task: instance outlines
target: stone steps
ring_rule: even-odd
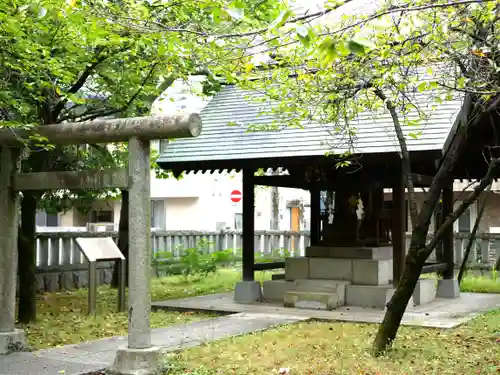
[[[307,292],[332,293],[338,293],[341,302],[344,303],[345,299],[345,286],[350,282],[339,280],[325,280],[305,279],[301,279],[293,281],[279,280],[267,280],[263,282],[263,300],[273,302],[283,302],[286,293],[292,291],[309,293]]]
[[[380,285],[356,285],[346,281],[340,280],[303,279],[294,281],[278,280],[268,280],[264,281],[262,289],[263,293],[263,300],[269,302],[286,303],[287,299],[286,294],[293,293],[290,295],[310,295],[314,296],[329,295],[335,295],[337,299],[337,306],[350,306],[380,309],[385,309],[387,303],[392,296],[394,290],[392,284]],[[408,306],[411,308],[416,305],[422,305],[432,302],[436,296],[436,280],[430,279],[420,279]],[[320,302],[324,304],[324,299],[317,303],[305,303],[312,308],[321,308]],[[288,296],[288,305],[291,306],[293,298]]]
[[[286,307],[303,308],[311,309],[328,310],[333,310],[343,305],[340,299],[340,296],[336,293],[307,292],[290,291],[290,292],[285,293],[284,300],[284,304]]]
[[[275,301],[285,301],[285,305],[327,309],[344,305],[358,307],[385,309],[394,292],[392,283],[393,275],[392,247],[343,247],[311,246],[306,249],[306,257],[293,257],[285,259],[285,280],[280,280],[281,284],[264,284],[264,291],[265,299]],[[423,280],[418,283],[417,287],[409,304],[409,308],[414,307],[414,301],[417,305],[426,304],[433,301],[436,296],[436,286],[432,281]],[[442,295],[457,295],[452,287],[443,288]],[[328,300],[335,295],[336,301]]]

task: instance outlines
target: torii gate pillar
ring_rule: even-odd
[[[150,240],[150,141],[157,139],[186,138],[199,136],[203,124],[198,114],[105,120],[59,125],[46,125],[33,130],[51,143],[60,145],[90,143],[129,142],[129,170],[114,170],[75,172],[48,172],[19,174],[19,148],[23,146],[23,137],[30,135],[22,130],[4,128],[0,130],[0,340],[0,355],[22,350],[25,345],[24,332],[15,329],[15,306],[17,271],[17,244],[19,201],[19,191],[86,188],[121,188],[129,190],[129,246],[128,345],[118,351],[114,362],[106,373],[121,375],[153,375],[159,372],[159,348],[152,347],[149,320],[151,304],[150,289],[151,246]]]

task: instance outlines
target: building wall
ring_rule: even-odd
[[[493,192],[489,192],[486,197],[486,204],[484,212],[480,222],[479,229],[480,232],[489,232],[491,227],[500,228],[500,194]]]
[[[151,199],[159,203],[152,209],[153,214],[152,227],[169,230],[188,230],[211,231],[227,228],[232,229],[241,229],[242,201],[235,203],[230,200],[230,195],[233,190],[242,191],[242,177],[240,173],[187,174],[182,178],[157,179],[153,172],[151,184]],[[310,228],[310,195],[308,191],[297,189],[279,188],[279,230],[292,230],[292,207],[297,207],[299,214],[299,230],[306,230]],[[272,212],[271,187],[257,186],[255,190],[255,230],[268,230],[271,226]],[[491,227],[497,227],[500,232],[500,195],[492,191],[487,194],[487,205],[479,227],[479,232],[489,232]],[[85,227],[89,220],[89,216],[73,211],[59,215],[59,225],[65,227]],[[114,223],[117,228],[120,217],[120,200],[114,200],[107,202],[99,202],[94,205],[94,210],[112,210]],[[477,214],[477,203],[471,207],[469,215],[464,215],[459,221],[454,224],[454,231],[464,230],[465,227],[472,228]],[[418,210],[422,207],[425,197],[424,193],[417,191],[416,196]],[[457,192],[458,188],[463,188],[463,184],[455,187],[455,201],[459,201],[470,192],[463,193]],[[391,199],[391,192],[386,192],[386,199]],[[432,223],[430,231],[434,231]]]
[[[242,208],[242,201],[236,203],[231,201],[230,197],[233,190],[242,191],[242,177],[240,173],[222,173],[218,174],[188,174],[178,180],[174,178],[162,179],[152,178],[151,197],[153,201],[161,202],[152,211],[154,217],[152,226],[159,229],[174,230],[202,230],[212,231],[225,228],[236,229],[241,222]],[[300,221],[299,226],[301,230],[309,228],[309,192],[299,189],[279,188],[279,230],[291,230],[291,206],[295,206],[299,212]],[[255,229],[260,230],[270,230],[272,213],[271,188],[264,186],[255,186]],[[90,217],[74,210],[59,215],[59,226],[85,227]],[[114,223],[117,228],[120,217],[120,199],[106,202],[96,202],[93,209],[97,211],[102,210],[112,210]]]
[[[492,227],[500,228],[500,194],[494,191],[486,192],[483,199],[486,199],[486,206],[479,225],[478,232],[490,232]],[[469,207],[469,212],[464,214],[460,220],[454,223],[454,231],[457,232],[461,230],[462,232],[467,225],[472,231],[478,213],[479,201],[477,201]],[[460,203],[471,192],[467,191],[462,193],[462,192],[455,191],[454,196],[455,208],[457,208]],[[418,210],[422,208],[423,203],[425,199],[425,195],[419,191],[416,195],[416,199]],[[434,223],[431,223],[430,232],[434,231]]]

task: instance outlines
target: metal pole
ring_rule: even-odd
[[[96,315],[96,305],[97,283],[97,266],[96,268],[97,263],[94,261],[89,262],[88,273],[88,315]]]
[[[133,349],[145,349],[151,347],[150,325],[149,317],[151,300],[150,291],[150,270],[151,266],[150,253],[150,142],[141,140],[135,137],[129,140],[129,250],[129,257],[128,261],[129,269],[129,301],[128,348]]]

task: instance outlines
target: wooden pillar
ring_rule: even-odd
[[[243,199],[243,219],[242,228],[243,226],[242,253],[243,281],[254,281],[254,250],[255,252],[254,243],[255,221],[255,209],[254,202],[255,198],[254,185],[255,182],[253,169],[243,169],[243,193],[242,191]]]
[[[442,204],[439,200],[434,209],[433,221],[434,223],[434,235],[438,230],[443,222]],[[431,261],[435,261],[437,263],[442,263],[443,261],[443,246],[442,248],[443,243],[444,242],[440,241],[436,244],[434,251],[435,256],[431,255],[430,259]]]
[[[405,185],[402,173],[400,172],[397,180],[392,187],[392,201],[393,199],[392,208],[392,231],[393,259],[393,283],[396,287],[403,272],[405,261],[405,224],[406,218],[405,199]]]
[[[318,245],[320,238],[320,230],[321,226],[320,219],[321,221],[320,214],[320,189],[314,185],[310,190],[310,245],[313,246]]]
[[[442,246],[442,261],[447,264],[447,268],[443,271],[442,276],[445,279],[453,279],[454,275],[454,249],[453,226],[451,226],[446,232],[443,237]],[[449,182],[443,189],[442,198],[442,221],[444,222],[448,216],[452,215],[453,209],[453,182]]]

